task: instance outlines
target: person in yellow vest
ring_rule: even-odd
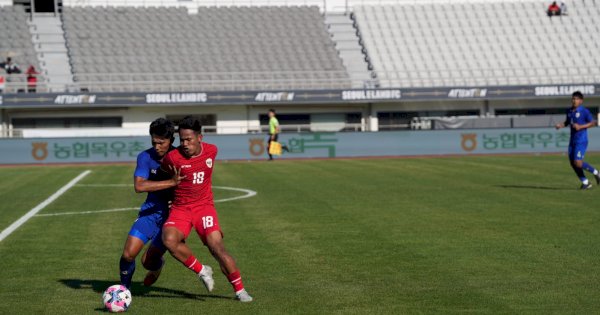
[[[267,152],[269,156],[269,160],[273,160],[273,156],[272,155],[269,151],[271,144],[271,142],[277,142],[278,140],[278,135],[280,131],[279,122],[277,118],[276,119],[276,114],[274,109],[270,109],[268,113],[269,121],[269,134]]]
[[[273,157],[269,150],[272,142],[277,142],[278,140],[278,136],[280,132],[279,122],[277,118],[276,119],[276,114],[274,109],[270,109],[268,114],[269,118],[269,134],[267,152],[269,156],[269,160],[272,161]],[[286,152],[290,152],[287,146],[282,144],[281,149]]]

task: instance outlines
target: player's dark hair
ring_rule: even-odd
[[[271,112],[275,114],[276,113],[274,109],[269,109],[269,112]]]
[[[179,122],[178,126],[179,130],[183,129],[187,129],[192,130],[197,134],[200,134],[201,132],[202,127],[199,121],[191,116],[186,116]]]
[[[572,97],[575,97],[583,100],[584,98],[583,94],[579,91],[575,91],[572,95]]]
[[[164,118],[159,118],[155,120],[150,124],[149,132],[151,136],[156,136],[170,139],[172,143],[174,140],[175,126],[171,121]]]

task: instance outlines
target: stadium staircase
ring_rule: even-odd
[[[362,45],[360,37],[360,33],[353,19],[346,13],[331,12],[325,15],[325,20],[331,37],[335,44],[340,57],[351,78],[353,88],[368,88],[376,86],[377,84],[369,65],[366,51]]]
[[[55,92],[61,92],[65,91],[66,87],[73,84],[73,80],[65,38],[61,20],[59,16],[56,16],[52,13],[36,13],[30,23],[30,31],[35,50],[40,61],[41,69],[45,76],[50,91]]]

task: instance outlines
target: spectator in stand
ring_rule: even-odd
[[[555,0],[548,8],[547,13],[549,17],[556,16],[560,16],[561,14],[561,9]]]
[[[16,74],[21,73],[21,69],[20,68],[17,64],[13,62],[11,57],[7,57],[5,62],[4,63],[0,63],[0,66],[5,70],[7,74],[11,74],[15,73]]]
[[[0,67],[0,93],[1,95],[4,91],[5,85],[5,74],[3,68]]]
[[[30,65],[26,72],[27,76],[27,79],[28,93],[34,93],[36,92],[37,80],[37,75],[40,74],[38,73],[33,65]]]
[[[20,68],[17,64],[13,62],[11,57],[7,57],[5,61],[6,62],[0,62],[0,68],[4,70],[6,74],[8,75],[4,76],[4,82],[12,82],[14,78],[11,78],[11,74],[17,74],[21,73],[21,69]]]
[[[561,14],[562,15],[567,15],[567,7],[565,3],[566,2],[561,2],[560,8]]]

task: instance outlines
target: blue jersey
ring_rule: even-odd
[[[568,109],[566,115],[566,120],[565,125],[570,125],[571,134],[570,139],[570,143],[588,143],[587,128],[578,131],[577,132],[573,126],[574,123],[581,125],[589,123],[593,121],[594,119],[592,115],[588,109],[581,105],[574,109]]]
[[[140,177],[148,180],[157,181],[165,180],[171,177],[168,175],[160,171],[161,159],[153,148],[151,148],[140,153],[137,158],[137,165],[134,173],[134,177]],[[140,215],[148,213],[162,212],[166,216],[169,208],[168,204],[172,197],[172,190],[170,189],[152,192],[148,192],[147,197],[140,210]]]

